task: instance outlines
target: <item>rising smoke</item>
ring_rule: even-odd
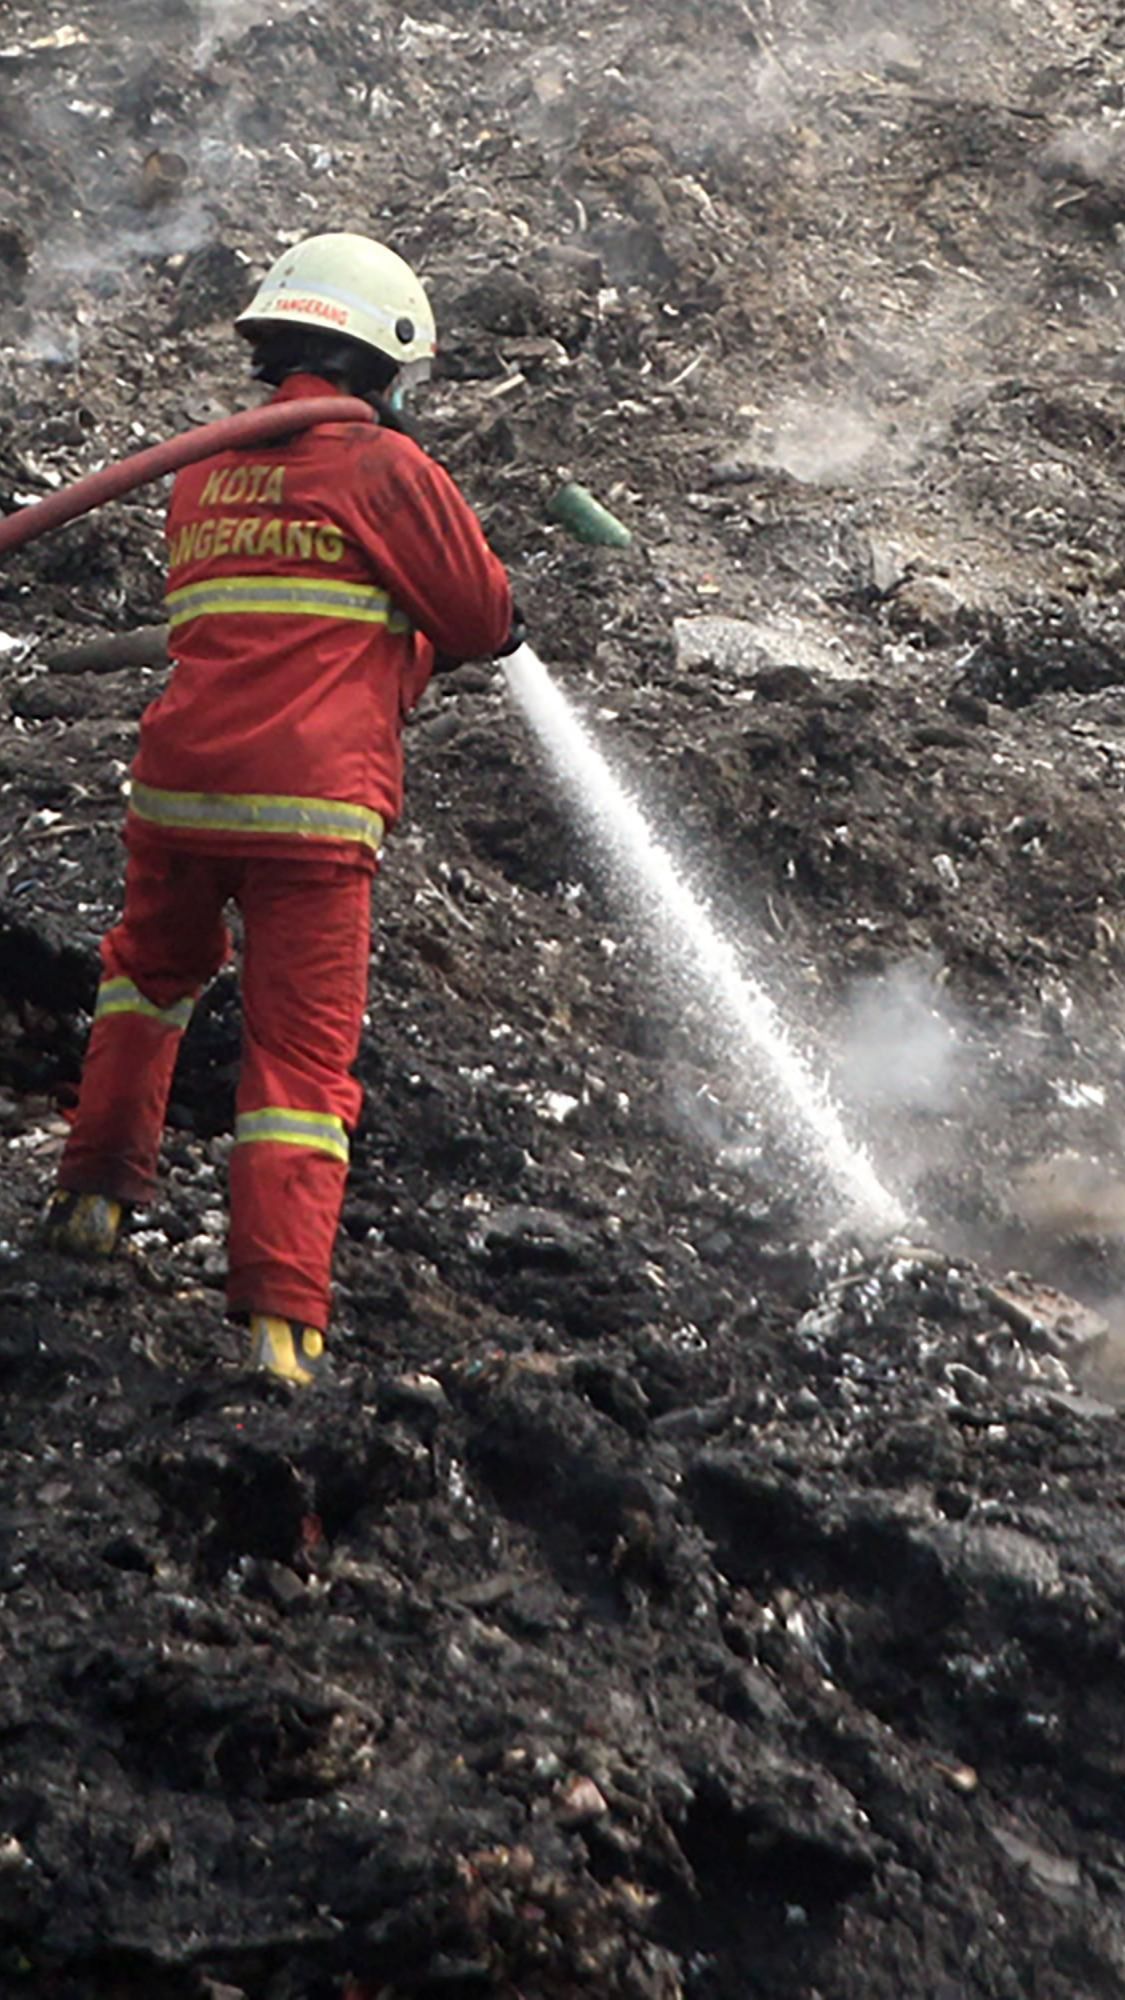
[[[196,63],[206,61],[221,42],[231,41],[255,27],[268,22],[281,20],[307,7],[307,0],[198,0],[198,29],[193,53]]]
[[[938,982],[937,968],[928,962],[907,961],[854,989],[838,1036],[838,1071],[848,1095],[881,1118],[902,1113],[940,1114],[953,1112],[980,1075],[969,1021]]]
[[[87,327],[97,319],[97,303],[139,282],[152,283],[143,267],[193,253],[216,237],[215,197],[250,184],[259,163],[239,135],[240,99],[229,91],[209,94],[204,116],[179,116],[165,101],[140,125],[62,84],[42,88],[19,108],[28,143],[64,167],[72,177],[73,197],[64,216],[38,240],[13,327],[21,360],[72,366],[83,354]],[[308,0],[201,0],[184,14],[167,13],[160,57],[171,79],[179,72],[185,85],[208,63],[218,47],[263,22],[285,18],[305,6]],[[127,77],[114,88],[118,102],[144,101],[154,51],[150,43],[122,38]]]

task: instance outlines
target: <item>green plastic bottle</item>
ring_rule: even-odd
[[[565,528],[583,543],[624,549],[632,545],[632,533],[583,486],[569,481],[555,493],[548,506],[548,517]]]

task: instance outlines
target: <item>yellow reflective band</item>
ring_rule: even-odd
[[[345,802],[298,796],[177,792],[133,782],[130,794],[130,808],[140,818],[154,824],[170,828],[354,842],[379,853],[385,832],[382,816],[369,808]]]
[[[126,1013],[138,1014],[158,1021],[171,1030],[182,1032],[188,1024],[193,1010],[194,1002],[190,996],[162,1010],[146,999],[131,981],[124,977],[116,977],[102,982],[98,989],[94,1015],[95,1019]]]
[[[251,1113],[239,1114],[236,1119],[235,1144],[260,1143],[276,1143],[301,1146],[325,1153],[347,1164],[349,1159],[349,1143],[346,1128],[340,1118],[330,1115],[272,1106]]]
[[[321,617],[381,624],[397,634],[411,630],[409,617],[394,608],[387,592],[376,587],[321,578],[312,580],[297,576],[291,579],[247,576],[207,580],[169,592],[165,600],[172,629],[191,619],[216,615],[291,615]]]

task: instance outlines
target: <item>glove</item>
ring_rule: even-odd
[[[527,624],[518,606],[513,605],[512,618],[508,636],[502,645],[496,649],[493,657],[497,659],[508,657],[527,641]]]
[[[496,659],[506,658],[526,642],[527,634],[526,624],[518,607],[513,606],[512,618],[508,635],[503,644],[494,650],[492,657]],[[437,652],[433,671],[436,676],[453,671],[466,662],[460,657]]]

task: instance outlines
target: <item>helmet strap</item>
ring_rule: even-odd
[[[421,446],[421,439],[415,424],[407,414],[402,402],[375,392],[368,392],[364,399],[373,407],[383,428],[408,438]]]

